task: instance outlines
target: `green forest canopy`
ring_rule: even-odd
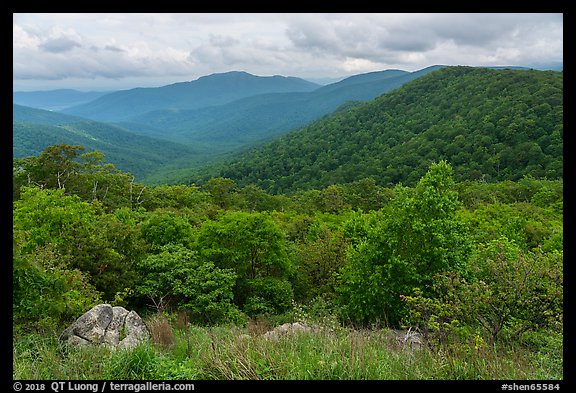
[[[394,328],[411,323],[433,334],[448,334],[457,327],[466,328],[459,333],[479,332],[492,342],[504,332],[518,332],[557,328],[562,324],[563,181],[525,177],[519,180],[490,183],[475,181],[455,182],[452,166],[444,161],[433,163],[415,186],[382,187],[369,179],[286,195],[271,195],[254,185],[241,187],[229,178],[212,178],[201,187],[190,185],[149,187],[135,182],[133,177],[103,163],[101,154],[94,152],[81,155],[81,146],[51,146],[40,156],[14,161],[14,321],[21,329],[69,322],[91,306],[101,301],[119,303],[139,310],[151,305],[164,310],[183,310],[197,324],[242,323],[249,317],[281,314],[290,310],[294,301],[308,305],[324,301],[342,323],[361,327],[380,323]],[[494,294],[477,303],[478,295]]]
[[[434,71],[372,101],[359,104],[337,112],[215,168],[211,174],[233,179],[242,185],[254,184],[276,193],[325,187],[332,184],[348,183],[361,178],[373,177],[379,185],[391,186],[400,182],[414,186],[424,174],[431,163],[446,159],[453,167],[456,181],[479,180],[489,181],[518,180],[527,175],[539,178],[560,179],[563,175],[563,76],[562,72],[527,70],[501,70],[460,66],[448,67]]]

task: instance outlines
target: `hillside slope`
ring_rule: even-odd
[[[106,162],[112,162],[118,169],[130,172],[139,178],[157,169],[161,165],[178,158],[187,157],[191,162],[199,157],[197,150],[191,147],[134,134],[116,126],[53,112],[16,105],[13,105],[13,156],[17,158],[34,155],[39,155],[47,146],[58,144],[80,145],[85,147],[86,151],[100,151],[105,154]]]
[[[422,176],[431,161],[447,160],[454,166],[456,179],[515,180],[527,175],[554,179],[563,177],[563,73],[552,71],[494,69],[459,66],[441,68],[371,101],[341,111],[287,135],[221,166],[218,175],[237,180],[241,184],[253,183],[275,192],[285,192],[349,182],[366,177],[373,177],[379,184],[386,185],[401,183],[413,184]]]

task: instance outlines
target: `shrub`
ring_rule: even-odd
[[[347,226],[349,235],[359,235],[361,239],[352,239],[353,248],[349,251],[347,264],[340,270],[337,301],[342,305],[343,318],[362,325],[382,322],[397,327],[409,312],[399,296],[407,294],[415,287],[420,287],[425,295],[431,290],[435,273],[451,271],[464,272],[468,255],[471,248],[467,228],[455,215],[459,205],[457,192],[453,191],[452,168],[444,161],[431,165],[429,170],[414,189],[398,186],[395,190],[395,199],[375,215],[368,215],[367,222],[362,223],[359,217],[354,217],[354,223]]]
[[[252,317],[261,314],[277,314],[282,313],[288,310],[292,307],[293,293],[291,285],[287,280],[269,277],[248,280],[244,289],[246,296],[246,300],[243,307],[244,312]]]
[[[230,269],[220,269],[211,262],[204,262],[200,260],[195,252],[178,245],[161,246],[159,254],[151,254],[139,263],[139,269],[143,277],[135,289],[136,294],[151,299],[160,310],[167,306],[181,309],[190,312],[191,318],[194,322],[213,324],[239,318],[239,314],[236,308],[232,303],[233,297],[232,289],[236,279],[235,273]]]

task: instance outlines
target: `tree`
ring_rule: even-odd
[[[206,221],[200,229],[197,241],[197,249],[201,256],[207,261],[222,269],[231,269],[236,273],[237,279],[234,291],[236,304],[242,306],[250,301],[249,297],[259,296],[266,297],[268,292],[269,285],[255,286],[250,284],[262,279],[271,277],[280,280],[288,277],[291,267],[286,248],[284,234],[267,213],[226,212],[218,221]],[[260,289],[266,293],[259,293]]]
[[[380,210],[392,197],[392,190],[378,186],[373,178],[364,178],[342,186],[344,187],[344,197],[347,203],[354,209],[360,209],[365,212]]]
[[[147,214],[147,219],[141,224],[141,233],[146,242],[156,248],[169,244],[178,244],[186,246],[190,246],[192,242],[193,227],[188,221],[185,216],[180,215],[177,211],[160,209]]]
[[[237,206],[241,209],[248,212],[281,210],[286,203],[285,197],[279,196],[274,196],[267,194],[264,190],[253,184],[249,184],[239,190],[235,195],[235,206]]]
[[[123,173],[109,163],[104,163],[104,154],[97,151],[81,154],[85,147],[62,144],[49,146],[37,157],[33,156],[13,160],[13,169],[14,200],[19,198],[20,186],[36,186],[40,188],[55,189],[63,189],[67,195],[78,195],[85,201],[99,200],[108,211],[124,206],[139,207],[142,203],[141,196],[144,186],[134,184],[134,177],[127,173]]]
[[[21,190],[21,199],[14,202],[13,217],[14,240],[13,257],[13,301],[15,318],[34,321],[41,324],[49,319],[56,323],[65,321],[72,317],[76,317],[100,298],[100,294],[92,284],[87,273],[79,268],[76,253],[90,235],[96,218],[92,204],[81,201],[78,196],[65,196],[63,189],[51,190],[25,186]]]
[[[340,270],[339,285],[339,300],[344,310],[344,317],[361,324],[380,322],[397,325],[407,316],[407,310],[399,295],[407,294],[415,287],[420,287],[425,293],[432,287],[434,275],[440,272],[451,271],[465,272],[470,246],[466,228],[458,219],[456,213],[459,205],[457,192],[453,191],[452,169],[448,163],[442,161],[431,165],[414,190],[397,185],[394,191],[396,196],[389,204],[375,215],[367,215],[365,224],[356,216],[353,225],[348,225],[348,233],[360,235],[359,239],[351,241],[355,246],[349,251],[347,264]]]
[[[79,163],[74,161],[85,147],[63,144],[59,145],[48,146],[38,157],[32,156],[14,160],[13,164],[14,182],[14,192],[17,196],[20,186],[36,186],[40,188],[56,188],[60,189],[69,188],[74,182],[78,174]]]
[[[121,172],[112,163],[104,163],[104,154],[100,152],[95,151],[86,153],[81,156],[82,161],[79,167],[78,185],[69,191],[81,196],[85,201],[94,200],[99,200],[106,207],[108,211],[112,211],[117,208],[121,207],[134,205],[133,197],[134,189],[133,178],[130,174]],[[137,195],[137,203],[141,202]]]
[[[91,235],[96,220],[94,206],[81,200],[77,195],[66,196],[63,189],[41,189],[37,187],[30,187],[24,186],[21,190],[21,198],[14,202],[13,219],[15,228],[27,231],[29,240],[23,245],[24,251],[32,251],[35,247],[50,244],[58,245],[61,250],[70,250],[78,246],[78,240]]]
[[[336,274],[345,262],[345,257],[348,244],[341,231],[331,230],[327,225],[323,224],[319,228],[317,236],[312,239],[309,237],[301,244],[297,244],[298,258],[298,263],[296,264],[296,274],[293,285],[301,300],[309,300],[319,296],[323,296],[327,298],[331,298],[335,296]]]
[[[221,178],[211,178],[203,185],[203,189],[209,193],[212,196],[213,202],[221,208],[224,209],[228,208],[230,206],[232,199],[231,194],[236,188],[236,184],[234,180],[220,177]]]
[[[160,208],[171,208],[178,209],[191,208],[198,204],[205,204],[209,197],[204,193],[199,190],[199,188],[193,185],[159,185],[155,187],[150,187],[143,193],[145,194],[142,206],[146,209],[151,211]]]
[[[131,225],[123,225],[115,218],[102,213],[102,207],[97,200],[90,203],[84,201],[77,195],[64,195],[64,189],[42,189],[35,187],[22,187],[20,199],[14,202],[14,229],[26,231],[26,240],[22,245],[22,252],[30,253],[49,245],[54,246],[59,255],[67,261],[69,269],[78,269],[89,278],[89,282],[100,292],[105,300],[112,300],[116,293],[132,286],[135,279],[131,264],[142,247],[137,244],[136,233]]]
[[[214,324],[222,322],[238,322],[239,312],[232,303],[233,297],[232,289],[235,283],[236,275],[232,269],[220,269],[211,262],[204,262],[199,259],[197,253],[180,245],[169,244],[162,246],[157,254],[150,254],[138,263],[138,268],[142,277],[136,288],[136,294],[145,297],[161,310],[168,307],[175,307],[190,312],[192,320],[204,324]]]
[[[217,221],[208,221],[201,227],[198,237],[198,247],[202,255],[222,268],[232,268],[238,273],[239,277],[252,278],[267,276],[284,276],[289,268],[289,261],[286,254],[284,234],[269,216],[265,213],[227,212]]]
[[[65,144],[61,144],[47,147],[40,155],[32,171],[32,175],[33,179],[44,187],[53,188],[64,189],[68,181],[73,181],[78,172],[79,164],[74,159],[84,150],[84,146],[73,146]]]
[[[242,291],[242,295],[239,301],[243,306],[243,311],[247,314],[252,317],[265,314],[277,314],[285,312],[291,309],[294,295],[291,283],[287,279],[275,277],[260,277],[247,280],[241,284]]]

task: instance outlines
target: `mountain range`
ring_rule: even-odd
[[[14,157],[39,154],[47,145],[58,143],[79,144],[105,153],[106,160],[148,182],[157,183],[192,181],[194,177],[218,174],[243,182],[252,181],[276,191],[293,188],[306,188],[313,184],[330,184],[330,178],[345,180],[359,176],[382,176],[385,183],[410,178],[409,164],[400,162],[400,157],[413,157],[409,147],[438,140],[440,148],[430,147],[440,157],[454,158],[443,147],[455,144],[434,129],[455,114],[438,112],[438,106],[430,106],[430,102],[442,101],[445,107],[476,103],[475,107],[458,108],[458,113],[474,113],[485,100],[495,100],[481,91],[471,98],[465,81],[507,91],[506,82],[515,87],[515,78],[530,80],[534,86],[522,88],[540,89],[545,74],[556,88],[560,72],[527,70],[520,67],[467,68],[437,65],[416,71],[389,70],[360,74],[323,86],[297,78],[277,76],[261,77],[238,71],[209,75],[190,82],[183,82],[156,88],[140,88],[101,94],[89,102],[83,102],[88,96],[77,95],[76,106],[72,93],[65,109],[55,112],[16,105],[17,96],[14,92],[13,146]],[[360,129],[361,121],[350,118],[366,111],[367,107],[384,117],[372,124],[370,130]],[[399,104],[385,100],[399,95],[408,95],[411,102],[404,102],[405,110],[391,114],[390,108]],[[355,159],[355,169],[345,175],[334,175],[332,166],[346,173],[346,155]],[[406,129],[413,130],[415,120],[425,118],[434,112],[435,119],[419,123],[420,132],[409,138]],[[373,168],[376,161],[382,169],[398,163],[395,175],[384,175]],[[393,143],[382,144],[382,131],[383,126]],[[313,177],[315,169],[324,180],[320,182],[301,180]],[[319,165],[318,157],[329,158],[329,167]],[[505,105],[517,108],[513,94]],[[470,70],[482,72],[482,77],[468,75]],[[502,156],[510,153],[495,142]],[[305,153],[321,146],[326,152]],[[419,95],[409,89],[422,84]],[[363,135],[361,143],[353,138],[359,133]],[[462,127],[479,127],[464,121]],[[25,97],[33,104],[34,93]],[[526,99],[522,89],[515,93]],[[504,80],[495,88],[497,77]],[[348,123],[359,124],[350,130]],[[218,162],[226,162],[226,167],[218,166]],[[423,156],[433,159],[429,151]],[[493,115],[486,111],[484,119]],[[428,142],[420,142],[426,134]],[[313,160],[305,163],[303,156]],[[35,105],[43,104],[39,97]],[[534,103],[524,103],[529,109]],[[256,149],[247,155],[247,149]],[[558,170],[549,172],[557,176]],[[335,140],[342,142],[332,146]]]
[[[292,77],[276,76],[262,77],[239,71],[207,75],[190,82],[182,82],[155,88],[139,88],[114,92],[103,96],[91,102],[64,109],[63,113],[85,117],[93,120],[111,122],[123,121],[154,110],[176,110],[195,109],[225,104],[243,98],[259,94],[310,91],[320,86],[303,79]]]
[[[190,110],[162,110],[149,112],[143,115],[134,117],[120,125],[137,132],[143,124],[149,128],[144,134],[189,144],[196,143],[218,145],[227,151],[247,144],[268,140],[304,125],[334,111],[343,104],[356,101],[367,101],[441,67],[433,66],[414,72],[389,70],[352,76],[336,83],[321,87],[308,92],[270,93],[251,96],[223,105]]]
[[[81,92],[81,91],[70,89],[57,89],[59,90],[19,92],[13,92],[13,103],[18,105],[47,110],[56,111],[90,102],[102,96],[110,93],[111,92],[99,91]]]
[[[278,76],[262,77],[238,71],[208,75],[191,82],[183,82],[155,88],[140,88],[101,94],[90,102],[71,105],[76,100],[85,101],[92,93],[83,94],[65,91],[14,93],[14,119],[13,135],[14,157],[39,154],[45,147],[60,140],[70,144],[82,144],[87,150],[98,149],[105,153],[106,158],[115,162],[118,168],[144,177],[151,173],[149,169],[164,165],[174,170],[189,168],[224,158],[253,144],[271,139],[326,115],[347,103],[368,100],[443,66],[434,66],[415,72],[388,70],[355,75],[335,83],[323,86],[299,78]],[[143,147],[156,144],[163,154],[152,159],[153,165],[146,165],[138,157]],[[63,105],[66,97],[67,107],[59,111],[36,110],[17,104],[25,99],[28,104],[46,108],[50,98],[59,105]],[[168,151],[170,146],[177,153],[172,156]],[[115,134],[124,142],[118,145]],[[123,149],[134,154],[119,154]],[[141,147],[141,137],[147,142]]]

